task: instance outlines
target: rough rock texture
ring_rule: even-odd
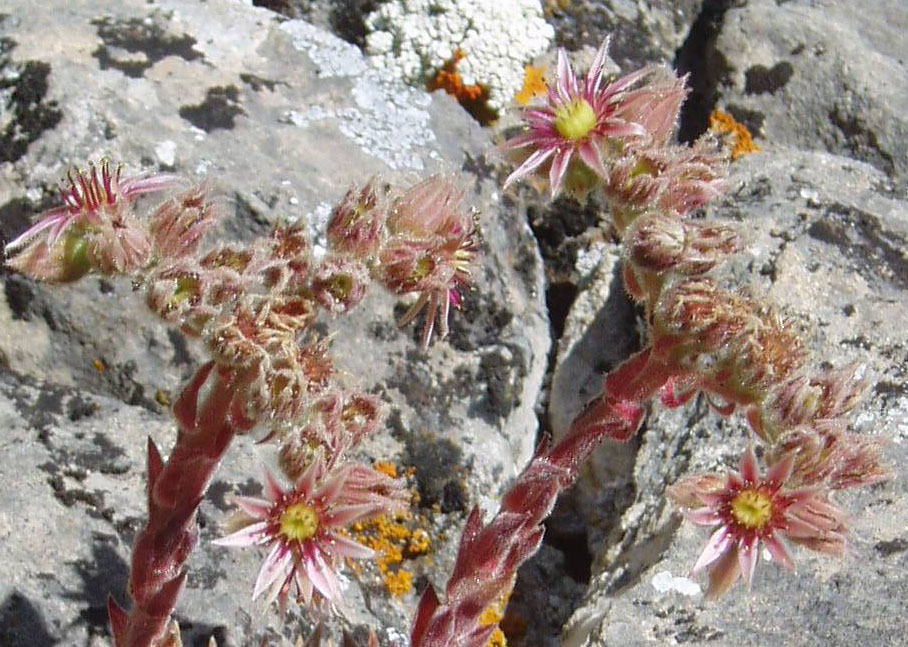
[[[704,5],[704,0],[569,0],[550,0],[545,3],[556,31],[556,41],[561,46],[574,51],[586,46],[597,48],[604,38],[611,35],[613,40],[612,57],[626,71],[654,62],[671,62]]]
[[[761,564],[751,593],[740,587],[717,603],[704,603],[698,582],[685,578],[708,534],[680,520],[664,496],[665,487],[687,472],[716,470],[737,460],[747,443],[748,430],[741,419],[721,419],[701,402],[670,412],[655,406],[639,439],[639,447],[600,449],[581,480],[580,497],[595,528],[590,531],[595,557],[590,591],[564,632],[567,647],[681,643],[745,645],[788,644],[807,645],[904,644],[899,609],[905,605],[906,561],[905,507],[908,478],[902,468],[908,456],[908,395],[905,379],[908,255],[908,202],[896,196],[887,177],[867,164],[823,153],[783,150],[751,156],[733,165],[730,194],[708,214],[738,224],[746,240],[746,251],[725,267],[722,274],[744,289],[765,294],[795,319],[818,364],[840,366],[856,360],[868,366],[877,384],[854,424],[858,430],[890,440],[886,458],[896,469],[892,481],[841,497],[843,505],[854,512],[850,553],[840,561],[798,551],[799,574],[791,575],[771,563]],[[591,282],[591,292],[581,293],[561,341],[552,397],[553,428],[559,429],[583,399],[557,396],[566,378],[595,392],[602,372],[615,362],[615,348],[601,345],[596,339],[619,334],[607,328],[621,320],[623,289],[614,272],[614,258],[606,253]],[[581,325],[593,319],[607,320],[606,329]],[[605,305],[598,311],[589,308],[590,301]]]
[[[715,53],[707,59],[707,74],[718,82],[718,102],[770,145],[826,150],[867,162],[897,180],[902,187],[908,185],[908,83],[908,43],[903,36],[908,22],[908,12],[902,0],[875,0],[859,11],[852,2],[831,1],[821,3],[805,0],[780,3],[773,0],[750,0],[742,7],[727,10],[715,42]]]
[[[502,487],[529,458],[538,424],[534,410],[549,346],[539,257],[527,226],[500,208],[488,169],[476,161],[490,145],[488,137],[452,100],[391,84],[368,67],[356,48],[301,21],[281,21],[274,13],[231,1],[131,0],[103,6],[90,2],[35,3],[11,0],[0,20],[0,152],[0,233],[6,241],[26,227],[30,215],[54,202],[56,182],[69,166],[106,155],[127,163],[127,173],[155,169],[211,178],[234,211],[217,235],[247,241],[281,218],[308,218],[315,235],[350,184],[378,174],[399,185],[435,170],[463,172],[469,202],[480,210],[486,255],[464,312],[452,312],[452,335],[423,354],[418,351],[419,327],[395,328],[404,306],[376,289],[354,315],[338,323],[327,321],[336,357],[351,382],[379,394],[391,407],[387,428],[365,446],[367,457],[414,465],[426,507],[437,503],[442,512],[430,513],[435,554],[412,569],[443,585],[464,510],[475,502],[492,509]],[[144,438],[151,434],[166,452],[175,435],[165,405],[203,356],[196,345],[146,315],[141,298],[126,283],[89,278],[76,285],[50,289],[4,272],[0,294],[0,412],[5,450],[0,457],[0,470],[13,493],[0,504],[0,562],[5,568],[0,589],[0,645],[104,645],[106,592],[122,600],[130,545],[143,520]],[[262,474],[260,455],[247,438],[233,446],[202,510],[203,544],[192,560],[189,586],[179,610],[186,645],[202,644],[213,633],[224,647],[292,642],[312,626],[297,609],[284,620],[249,600],[260,553],[211,547],[231,493],[253,493]],[[415,595],[393,600],[368,568],[361,581],[349,580],[349,626],[377,626],[384,645],[402,645]]]

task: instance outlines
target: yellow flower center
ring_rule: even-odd
[[[306,540],[314,536],[318,529],[319,522],[317,514],[314,508],[303,503],[297,503],[289,506],[281,515],[280,520],[280,533],[291,540],[300,541]]]
[[[587,136],[597,124],[597,115],[588,102],[583,99],[577,99],[572,103],[562,107],[555,111],[555,126],[558,133],[568,140],[579,140]]]
[[[734,497],[731,503],[731,511],[734,518],[739,524],[751,530],[763,528],[770,520],[772,515],[772,500],[766,493],[756,490],[744,490]]]
[[[415,269],[411,277],[412,281],[421,281],[430,275],[434,270],[436,266],[436,262],[430,255],[424,255],[417,261]]]

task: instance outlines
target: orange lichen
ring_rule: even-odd
[[[106,366],[101,359],[94,359],[93,364],[94,368],[100,373],[104,373],[106,370]]]
[[[498,626],[504,617],[506,607],[510,597],[511,589],[509,588],[505,595],[493,603],[482,612],[479,622],[481,626],[486,627],[496,625],[496,628],[489,640],[488,647],[507,647],[507,640],[502,630]]]
[[[411,590],[414,575],[411,571],[403,567],[405,560],[412,560],[431,552],[432,542],[428,531],[420,526],[428,523],[424,517],[415,517],[410,512],[399,515],[393,519],[386,515],[369,520],[355,523],[351,529],[351,536],[376,552],[375,562],[383,582],[390,593],[397,597],[405,595]]]
[[[523,87],[515,96],[515,100],[522,105],[526,105],[535,97],[540,96],[546,93],[548,89],[545,79],[545,68],[541,68],[530,65],[525,67],[525,73]]]
[[[396,597],[401,597],[409,593],[412,587],[413,579],[413,573],[405,569],[401,569],[396,571],[386,573],[383,578],[386,586],[391,594]]]
[[[488,107],[489,88],[481,84],[466,85],[456,68],[458,63],[467,56],[462,50],[456,50],[452,58],[448,60],[427,84],[428,91],[442,90],[454,96],[463,107],[478,121],[484,125],[491,123],[497,116],[495,111]]]
[[[397,466],[391,462],[385,461],[379,461],[374,464],[374,468],[379,472],[383,473],[392,478],[398,478],[398,473]]]
[[[734,161],[744,155],[760,151],[761,147],[755,142],[749,130],[742,124],[736,121],[731,114],[719,110],[715,110],[710,114],[709,123],[710,130],[716,133],[727,137],[731,148],[731,156]]]

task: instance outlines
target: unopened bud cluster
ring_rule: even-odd
[[[196,459],[208,472],[217,464],[204,455],[202,440],[222,453],[233,434],[264,429],[264,440],[277,444],[280,475],[266,474],[266,499],[237,498],[242,515],[233,525],[239,530],[219,542],[228,545],[268,545],[270,550],[252,592],[285,602],[291,594],[316,608],[341,606],[341,589],[335,573],[350,558],[368,558],[373,552],[349,538],[346,528],[358,520],[403,509],[410,500],[401,483],[352,458],[354,450],[383,422],[383,405],[377,397],[343,386],[331,356],[328,340],[317,335],[312,326],[323,313],[331,317],[353,311],[376,282],[396,295],[412,295],[414,301],[401,326],[427,308],[422,340],[425,348],[435,330],[445,336],[451,307],[460,305],[478,261],[478,233],[474,214],[464,206],[464,196],[451,177],[434,176],[402,192],[374,180],[349,192],[333,212],[327,227],[328,253],[315,263],[304,224],[280,223],[266,236],[247,245],[225,244],[203,250],[203,236],[224,212],[207,185],[193,186],[176,176],[156,174],[124,179],[106,160],[86,171],[71,171],[63,194],[64,206],[52,210],[6,247],[8,265],[34,278],[51,282],[69,282],[91,273],[129,276],[154,313],[203,341],[213,361],[200,370],[184,391],[175,414],[183,432],[173,453],[178,462],[165,468],[156,447],[150,446],[149,478],[164,474],[149,502],[151,518],[139,541],[143,552],[162,562],[172,577],[160,579],[161,568],[134,567],[134,614],[111,602],[111,617],[117,646],[149,645],[146,638],[160,632],[167,614],[147,617],[148,609],[164,599],[171,610],[186,577],[181,568],[197,537],[192,514],[207,484],[203,476],[180,473]],[[145,194],[167,194],[158,206],[142,214],[136,199]],[[177,503],[180,492],[162,494],[181,478],[196,485],[182,493],[193,500]],[[205,403],[217,412],[198,417],[203,383],[216,381]],[[172,506],[179,511],[179,523],[166,520]]]

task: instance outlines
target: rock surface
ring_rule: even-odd
[[[875,0],[859,12],[851,2],[812,2],[805,0],[781,3],[770,0],[749,0],[744,6],[731,8],[724,16],[706,72],[718,82],[718,102],[769,145],[825,150],[867,162],[896,180],[901,187],[908,186],[908,83],[908,43],[903,36],[908,19],[905,3],[900,0]]]
[[[594,526],[590,533],[595,557],[590,590],[566,629],[562,640],[567,647],[680,643],[752,645],[781,644],[814,645],[901,644],[901,619],[894,610],[905,604],[906,560],[905,508],[908,477],[899,467],[908,459],[908,393],[904,385],[908,344],[904,332],[908,262],[908,202],[895,196],[889,178],[866,164],[828,154],[783,150],[750,156],[733,165],[729,196],[710,209],[710,216],[736,224],[744,236],[747,250],[722,271],[733,283],[758,294],[766,293],[802,330],[817,364],[840,366],[856,361],[867,365],[877,384],[855,421],[857,430],[889,440],[886,456],[895,469],[893,480],[840,498],[854,514],[850,551],[843,560],[829,559],[799,551],[800,572],[794,576],[772,564],[762,563],[751,593],[739,587],[717,603],[704,603],[699,581],[685,578],[708,536],[700,529],[681,522],[664,495],[666,486],[690,471],[716,471],[733,464],[746,446],[749,431],[742,419],[721,419],[702,402],[672,412],[655,407],[635,447],[601,448],[581,479],[580,497]],[[579,325],[593,318],[615,322],[615,304],[623,298],[610,255],[604,254],[592,292],[583,293],[568,320],[566,336],[561,340],[552,398],[555,430],[573,415],[562,410],[581,403],[577,396],[555,403],[564,376],[595,391],[602,369],[615,361],[613,348],[596,345],[596,336],[617,334]],[[589,298],[606,305],[596,312],[587,307]],[[629,491],[632,498],[623,507],[615,503]],[[593,355],[580,351],[596,347],[606,351]]]
[[[351,317],[325,325],[334,334],[333,351],[350,382],[380,395],[391,406],[387,428],[364,446],[365,458],[414,465],[436,552],[412,569],[443,585],[466,508],[476,503],[492,509],[502,487],[527,460],[535,444],[537,400],[550,343],[544,303],[540,260],[528,226],[500,208],[493,180],[479,160],[490,139],[452,100],[393,84],[368,67],[356,48],[302,21],[282,21],[275,13],[232,1],[130,0],[102,7],[92,2],[55,2],[38,10],[31,1],[5,2],[0,27],[2,162],[0,166],[0,232],[7,241],[26,227],[30,215],[54,203],[56,181],[68,167],[107,155],[127,163],[127,173],[161,169],[212,180],[234,211],[217,235],[244,242],[264,233],[279,218],[308,218],[315,235],[347,188],[377,173],[401,186],[435,170],[461,172],[469,200],[481,212],[485,257],[463,312],[453,312],[451,336],[420,354],[417,328],[397,329],[394,323],[405,307],[376,289]],[[123,601],[130,544],[144,519],[144,443],[150,434],[167,453],[175,434],[165,404],[203,356],[197,346],[147,315],[140,295],[121,282],[88,278],[75,285],[52,289],[4,272],[0,306],[0,407],[5,447],[0,468],[14,492],[0,507],[0,562],[6,570],[0,589],[0,643],[7,645],[106,645],[105,600],[109,591]],[[263,458],[248,439],[239,439],[228,455],[202,511],[202,545],[192,559],[190,581],[179,610],[186,645],[204,644],[213,633],[222,647],[292,643],[312,629],[306,615],[293,609],[285,620],[249,600],[261,553],[213,547],[231,493],[253,493],[261,479]],[[377,627],[384,645],[402,645],[416,597],[392,598],[368,568],[360,581],[350,577],[348,627]],[[333,623],[331,645],[343,623]]]

